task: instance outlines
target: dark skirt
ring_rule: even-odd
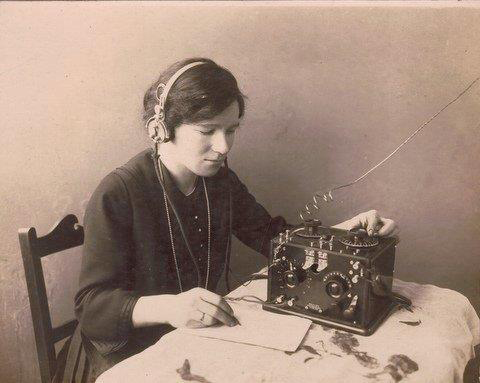
[[[107,355],[102,355],[86,337],[81,332],[78,325],[75,332],[65,343],[58,355],[55,375],[51,383],[94,383],[98,376],[116,364],[129,357],[144,350],[149,345],[144,344],[133,347],[128,347],[123,350],[111,353]]]

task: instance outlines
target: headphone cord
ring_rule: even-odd
[[[197,284],[200,288],[201,284],[201,275],[199,266],[194,256],[188,240],[186,235],[179,215],[166,190],[166,188],[163,182],[162,172],[160,168],[159,161],[160,155],[159,157],[158,151],[156,145],[155,145],[153,158],[154,162],[155,170],[158,180],[162,188],[164,194],[176,218],[179,225],[180,230],[185,243],[189,254],[194,264],[197,274]]]
[[[229,178],[229,170],[227,158],[225,158],[225,167],[227,172],[228,192],[229,196],[228,203],[229,218],[228,231],[227,244],[225,258],[225,280],[227,292],[231,291],[229,276],[229,272],[233,273],[230,268],[231,247],[232,231],[233,231],[232,226],[233,219],[232,204],[232,197],[231,184]]]

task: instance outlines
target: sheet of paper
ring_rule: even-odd
[[[180,331],[199,336],[224,340],[234,342],[260,346],[286,351],[295,351],[300,344],[308,330],[312,322],[310,320],[290,315],[285,315],[273,313],[253,308],[237,303],[229,303],[234,311],[236,317],[239,321],[240,325],[230,327],[223,325],[209,327],[197,329],[183,329]]]

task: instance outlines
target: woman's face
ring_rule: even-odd
[[[171,142],[174,159],[178,166],[182,167],[198,176],[211,176],[217,173],[224,161],[233,144],[236,130],[239,126],[240,121],[238,103],[235,101],[221,113],[211,119],[194,123],[185,123],[178,126],[175,130],[175,137]]]

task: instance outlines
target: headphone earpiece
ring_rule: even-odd
[[[170,90],[177,79],[186,71],[198,65],[206,64],[207,62],[199,61],[188,64],[181,68],[170,78],[166,84],[160,83],[155,92],[155,96],[158,103],[154,107],[155,114],[146,122],[146,126],[149,136],[154,142],[156,144],[167,142],[171,140],[171,135],[169,130],[165,123],[165,104]]]
[[[170,133],[168,129],[163,121],[159,121],[156,131],[156,139],[155,139],[157,143],[164,143],[170,141]]]
[[[148,120],[146,124],[146,128],[149,136],[154,142],[156,144],[167,142],[171,139],[169,130],[168,129],[163,121],[158,121],[156,114]]]

